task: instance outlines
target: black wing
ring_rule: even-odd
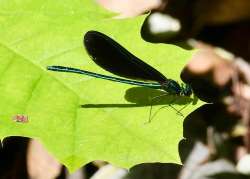
[[[112,39],[104,34],[96,31],[88,31],[84,37],[84,44],[87,51],[95,63],[104,69],[116,75],[123,77],[134,79],[148,80],[160,82],[164,82],[167,78],[165,76],[155,69],[132,54]]]

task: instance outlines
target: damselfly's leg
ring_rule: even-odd
[[[158,95],[160,96],[156,96],[152,98],[151,97],[150,106],[150,111],[148,123],[150,123],[152,118],[155,116],[152,116],[152,114],[153,102],[157,100],[158,101],[161,97],[170,95],[167,93],[166,94]],[[169,106],[177,112],[177,114],[178,114],[182,116],[183,116],[183,114],[171,105],[175,100],[176,102],[176,98],[175,98],[167,105]],[[159,110],[165,107],[166,107],[168,106],[164,106],[159,109]]]
[[[182,115],[184,117],[182,113],[180,112],[185,109],[189,104],[188,103],[186,104],[179,110],[178,109],[178,113]]]
[[[156,96],[150,99],[150,110],[148,123],[152,122],[151,121],[151,118],[153,105],[153,101],[157,100],[158,101],[161,97],[169,95],[167,93],[165,94],[161,94],[163,95]]]
[[[170,104],[163,106],[158,109],[152,117],[151,119],[159,112],[157,111],[161,111],[160,110],[170,106],[170,107],[176,111],[178,115],[182,116],[183,118],[184,116],[181,112],[181,110],[178,110],[175,108]]]

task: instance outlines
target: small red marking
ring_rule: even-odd
[[[28,116],[27,115],[23,115],[19,114],[14,116],[13,115],[13,120],[16,122],[27,123],[28,121]]]

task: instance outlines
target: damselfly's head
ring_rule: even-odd
[[[182,82],[181,87],[181,91],[180,95],[183,96],[190,96],[192,93],[192,89],[190,85],[188,84],[183,83],[185,84],[183,84]]]

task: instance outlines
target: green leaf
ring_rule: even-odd
[[[91,1],[83,0],[64,0],[60,1],[28,0],[17,1],[16,0],[0,1],[0,77],[0,137],[13,136],[25,136],[39,139],[52,154],[72,171],[93,160],[105,160],[119,166],[127,168],[139,163],[148,162],[179,162],[178,149],[178,143],[182,136],[182,123],[184,118],[175,111],[187,106],[180,112],[186,116],[200,105],[198,102],[195,106],[189,98],[177,98],[174,102],[172,97],[166,97],[158,101],[153,101],[152,122],[148,123],[150,108],[150,98],[159,95],[159,91],[127,85],[75,74],[50,72],[45,69],[49,65],[61,65],[75,67],[104,74],[110,74],[92,62],[84,50],[82,42],[83,36],[88,30],[95,30],[100,31],[110,36],[124,46],[134,54],[156,68],[170,78],[180,81],[179,75],[186,62],[191,56],[193,52],[184,50],[173,45],[151,44],[142,40],[140,36],[140,28],[145,16],[132,19],[119,20],[111,18],[112,14],[102,9]],[[18,114],[28,115],[29,123],[17,123],[11,119]],[[167,104],[173,101],[172,108]]]

